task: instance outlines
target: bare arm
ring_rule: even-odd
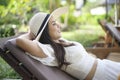
[[[29,31],[29,32],[18,37],[21,38],[32,40],[36,37]]]
[[[34,39],[34,35],[30,32],[29,32],[25,34],[20,36],[16,39],[16,44],[21,48],[27,52],[33,55],[34,56],[36,56],[42,58],[47,57],[47,55],[45,55],[41,48],[36,44],[38,43],[33,42],[32,39]]]

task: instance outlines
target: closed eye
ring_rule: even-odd
[[[52,25],[56,25],[57,24],[55,20],[54,22],[53,20]]]

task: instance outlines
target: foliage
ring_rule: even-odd
[[[37,0],[3,0],[1,1],[0,2],[0,20],[1,18],[0,23],[0,37],[5,37],[10,36],[15,34],[13,30],[8,26],[7,26],[8,24],[15,25],[24,25],[28,24],[30,17],[35,13],[39,11],[43,11],[47,12],[49,11],[48,7],[50,6],[48,5],[47,5],[49,1],[50,0],[41,0],[43,1]],[[4,28],[1,26],[5,26]]]
[[[81,27],[81,28],[77,30],[73,31],[65,32],[63,32],[63,37],[69,40],[80,42],[84,47],[92,47],[92,44],[100,40],[99,37],[103,36],[105,34],[101,27],[100,26],[90,25],[84,25],[79,27]]]
[[[1,5],[7,6],[8,5],[10,0],[1,0],[0,2],[0,6]]]
[[[1,20],[0,23],[1,25],[6,24],[27,24],[31,16],[35,13],[39,11],[50,12],[51,12],[51,9],[55,8],[62,5],[60,5],[60,0],[56,0],[54,4],[54,1],[52,0],[8,0],[10,1],[6,0],[2,0],[2,2],[0,6],[0,16]],[[68,23],[66,30],[75,30],[77,26],[83,24],[87,24],[92,23],[92,24],[96,23],[94,24],[98,23],[95,21],[97,21],[96,19],[101,16],[93,16],[89,13],[90,7],[91,9],[93,5],[92,5],[87,1],[86,5],[82,8],[82,12],[83,12],[80,16],[76,17],[73,14],[75,10],[75,3],[71,1],[73,0],[67,0],[67,2],[70,7],[69,13],[68,15],[68,19],[67,23]],[[61,18],[61,19],[63,23],[64,17]],[[57,4],[58,6],[55,5]],[[73,27],[74,26],[76,27]]]
[[[22,78],[8,65],[0,56],[0,80],[2,80],[4,78],[19,79]]]
[[[15,35],[15,33],[14,29],[10,26],[7,27],[3,26],[4,27],[0,27],[0,37],[6,37],[10,36]]]
[[[97,20],[100,19],[104,19],[105,15],[99,15],[101,16],[97,15],[92,15],[89,13],[83,13],[82,15],[77,18],[77,22],[81,24],[92,24],[97,25],[98,24]]]
[[[0,25],[13,24],[20,24],[22,22],[19,20],[19,16],[18,18],[17,16],[10,13],[5,16],[7,17],[1,17],[0,24]]]
[[[81,27],[79,26],[82,25],[89,25],[87,24],[92,25],[98,25],[98,21],[97,23],[98,19],[104,19],[105,17],[105,15],[99,15],[101,16],[96,15],[92,15],[89,13],[84,13],[77,17],[76,17],[71,13],[69,13],[68,21],[68,25],[67,29],[64,30],[68,31],[75,30]],[[62,23],[64,18],[64,17],[60,19],[62,20]]]
[[[1,8],[0,14],[0,18],[1,18],[6,20],[2,20],[2,22],[0,22],[2,24],[6,24],[4,23],[10,24],[14,23],[14,22],[15,21],[16,23],[17,21],[17,23],[22,21],[24,19],[25,21],[26,17],[26,12],[30,10],[29,4],[29,0],[10,0],[7,6],[3,5],[0,5],[0,10]],[[14,21],[12,21],[10,20],[15,20]]]
[[[49,3],[47,2],[50,0],[41,0],[43,1],[37,0],[8,0],[10,1],[7,0],[3,0],[2,0],[0,6],[0,17],[2,20],[1,22],[0,20],[0,24],[6,24],[4,23],[11,24],[15,24],[13,23],[20,24],[26,24],[24,23],[28,22],[30,16],[33,16],[31,15],[38,11],[43,11],[41,10],[45,11],[48,10],[48,5],[44,5]],[[7,1],[9,2],[6,4]]]

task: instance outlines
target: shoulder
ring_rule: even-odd
[[[66,42],[72,43],[76,45],[81,45],[81,46],[83,45],[79,42],[70,40],[62,39]]]
[[[68,40],[63,38],[60,38],[60,40],[62,40],[67,43],[71,43],[75,45],[73,46],[79,46],[83,47],[83,46],[80,42]]]
[[[51,53],[53,56],[54,51],[50,44],[43,44],[36,40],[33,40],[33,42],[37,44],[39,48],[40,47],[41,48],[43,52],[50,56]]]

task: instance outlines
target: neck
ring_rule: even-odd
[[[59,40],[52,40],[56,43],[60,43]]]

